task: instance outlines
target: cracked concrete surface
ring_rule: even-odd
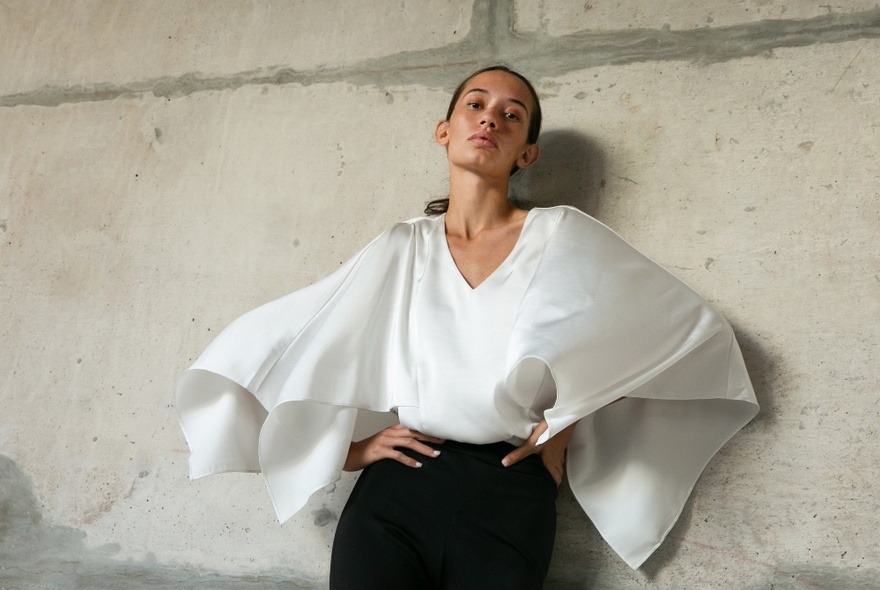
[[[560,76],[575,71],[604,66],[646,62],[682,60],[708,64],[768,54],[775,49],[880,38],[880,8],[849,14],[832,13],[803,20],[768,20],[728,26],[676,31],[666,28],[574,33],[556,37],[536,32],[516,32],[514,4],[500,0],[481,0],[474,3],[470,30],[462,40],[447,46],[363,60],[341,66],[299,70],[285,66],[269,67],[222,76],[194,73],[173,77],[130,82],[125,84],[97,83],[85,85],[47,86],[33,90],[0,96],[0,108],[26,105],[49,106],[88,101],[101,101],[149,95],[167,98],[186,96],[195,92],[233,90],[250,85],[310,84],[340,82],[386,86],[419,84],[449,88],[478,64],[500,61],[513,63],[528,76],[535,78]]]

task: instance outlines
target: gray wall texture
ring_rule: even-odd
[[[392,0],[350,1],[198,0],[0,0],[0,479],[0,588],[326,588],[330,539],[353,477],[319,493],[290,523],[278,526],[259,476],[227,475],[188,482],[186,448],[171,405],[172,382],[223,326],[244,311],[324,276],[390,223],[418,215],[425,201],[444,194],[445,160],[431,133],[457,80],[478,66],[504,61],[534,79],[546,110],[543,160],[514,187],[518,197],[536,204],[575,204],[603,221],[710,299],[734,324],[763,407],[760,416],[713,459],[666,544],[639,571],[632,572],[608,549],[565,490],[561,498],[557,548],[547,589],[880,589],[880,513],[877,509],[880,289],[880,13],[876,0],[822,4],[800,0],[608,1]]]

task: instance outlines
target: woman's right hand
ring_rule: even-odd
[[[421,467],[421,463],[402,452],[399,448],[406,448],[431,458],[438,456],[441,453],[423,442],[443,443],[444,440],[421,433],[398,424],[385,429],[363,440],[351,443],[343,468],[346,471],[356,471],[364,468],[371,464],[383,459],[391,459],[413,468]]]

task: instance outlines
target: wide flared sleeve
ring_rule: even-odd
[[[633,248],[610,229],[576,209],[564,208],[523,300],[514,327],[509,350],[509,387],[514,391],[529,387],[549,370],[557,389],[556,403],[543,414],[549,426],[540,443],[578,421],[568,449],[568,481],[577,500],[610,546],[633,568],[640,566],[661,543],[679,516],[692,489],[709,460],[727,440],[757,414],[758,405],[731,327],[711,306],[677,278]]]
[[[381,235],[329,277],[249,312],[231,323],[178,380],[175,393],[176,409],[191,452],[190,473],[192,479],[226,471],[263,471],[278,517],[283,522],[297,512],[317,489],[338,480],[353,433],[365,436],[395,422],[391,408],[417,404],[409,317],[417,267],[421,256],[414,224],[401,223]]]

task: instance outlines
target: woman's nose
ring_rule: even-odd
[[[495,128],[496,127],[496,123],[494,119],[489,115],[485,115],[482,120],[481,123],[482,125],[486,125],[491,128]]]

